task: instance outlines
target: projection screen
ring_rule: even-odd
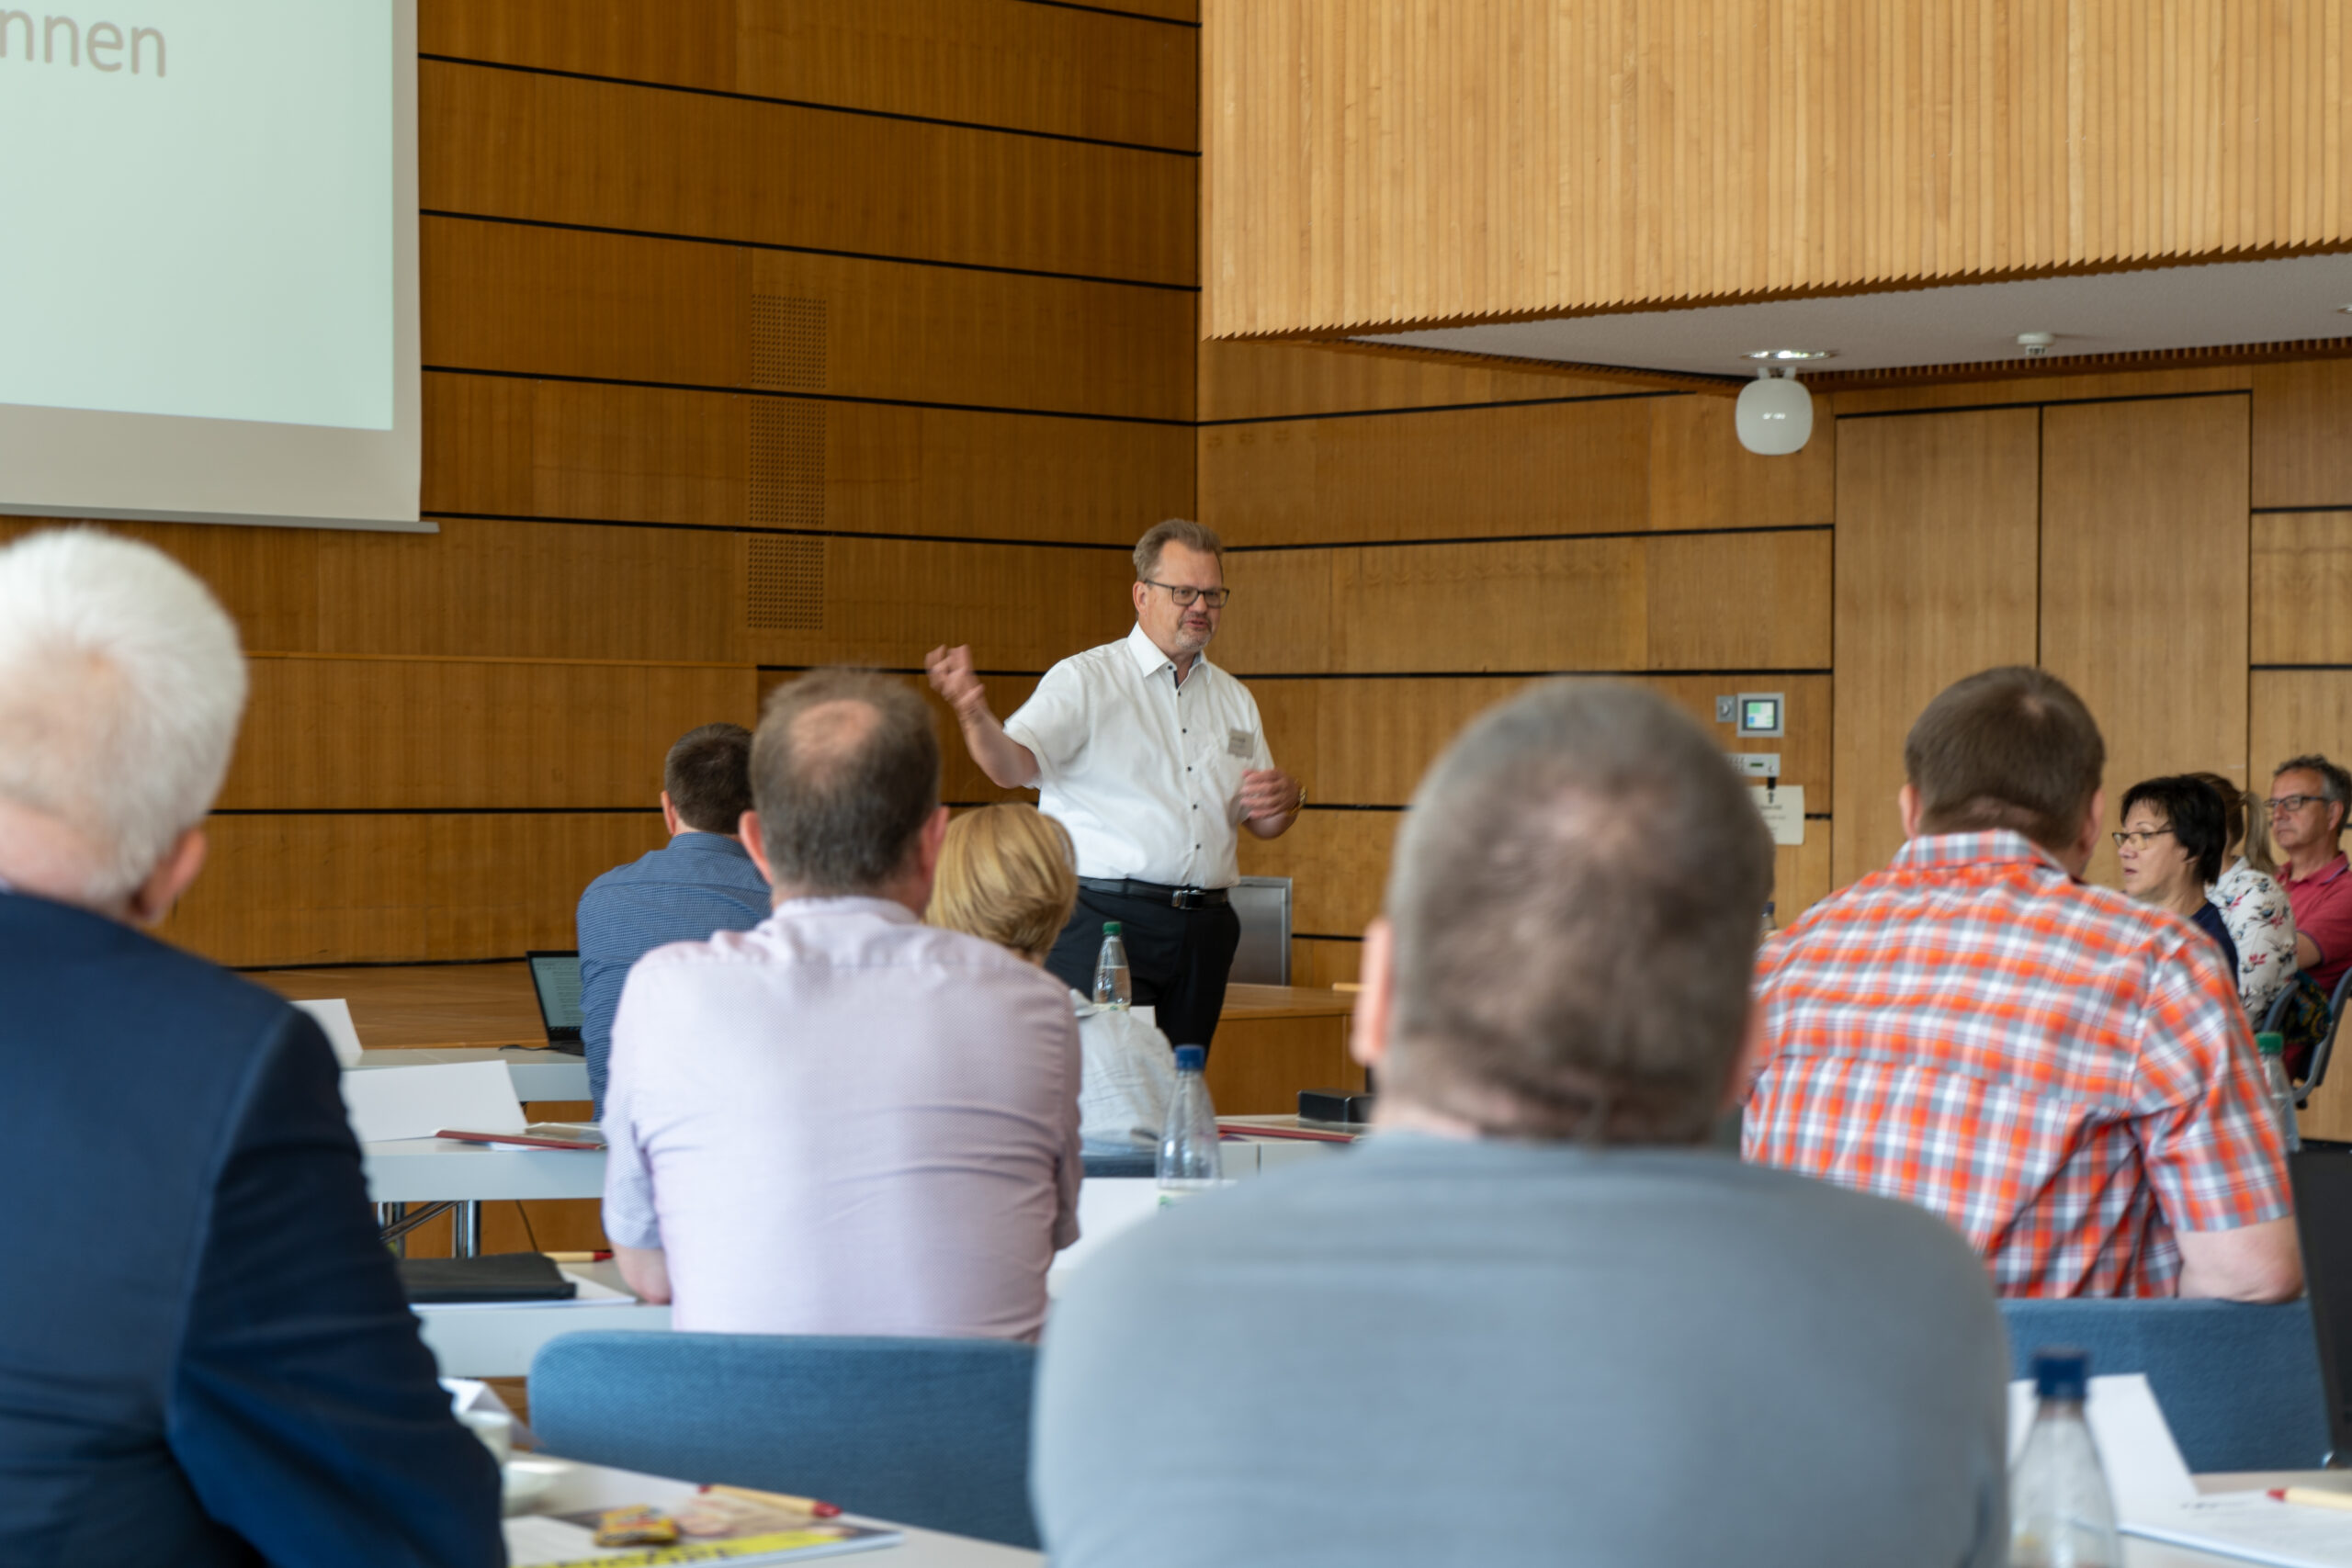
[[[419,531],[421,452],[413,0],[0,0],[0,513]]]

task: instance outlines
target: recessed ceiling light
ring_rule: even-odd
[[[1752,360],[1776,362],[1808,361],[1835,357],[1836,351],[1783,348],[1750,351],[1744,356]]]
[[[2352,304],[2346,304],[2335,308],[2339,313],[2352,314]]]

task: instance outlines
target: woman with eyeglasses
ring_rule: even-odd
[[[2201,773],[2187,775],[2211,787],[2222,803],[2225,832],[2224,870],[2206,892],[2209,902],[2218,909],[2238,953],[2237,985],[2249,1019],[2259,1029],[2278,998],[2292,983],[2298,971],[2293,915],[2290,900],[2276,880],[2262,801],[2250,798],[2233,783],[2218,773]]]
[[[2121,864],[2123,891],[2137,900],[2167,908],[2198,925],[2217,946],[2233,977],[2239,972],[2239,953],[2220,911],[2209,901],[2205,889],[2219,877],[2227,838],[2222,797],[2206,784],[2191,776],[2167,776],[2137,783],[2123,795],[2123,829],[2112,834]]]

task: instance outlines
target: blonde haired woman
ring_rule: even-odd
[[[2237,987],[2253,1028],[2261,1029],[2276,999],[2292,985],[2297,974],[2294,922],[2289,899],[2275,879],[2276,866],[2270,854],[2266,828],[2267,807],[2259,800],[2251,801],[2233,783],[2214,773],[2188,775],[2211,786],[2222,800],[2224,814],[2225,869],[2207,891],[2208,901],[2219,910],[2238,955]]]
[[[950,821],[925,922],[990,941],[1042,965],[1075,906],[1078,887],[1072,842],[1061,823],[1025,804],[1001,804],[962,813]],[[1170,1043],[1159,1030],[1125,1010],[1102,1008],[1072,990],[1082,1045],[1081,1137],[1090,1143],[1156,1144],[1175,1081]]]

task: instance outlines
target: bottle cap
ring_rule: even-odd
[[[1117,921],[1109,921],[1104,923],[1102,930],[1105,937],[1111,937],[1122,935],[1123,924]]]
[[[2284,1042],[2282,1033],[2272,1032],[2263,1032],[2256,1034],[2255,1039],[2259,1053],[2264,1055],[2282,1055]]]
[[[2082,1402],[2086,1396],[2088,1352],[2075,1348],[2041,1348],[2034,1353],[2031,1363],[2038,1398]]]
[[[1199,1045],[1183,1045],[1175,1047],[1175,1057],[1177,1068],[1181,1072],[1204,1070],[1205,1059],[1205,1047]]]

